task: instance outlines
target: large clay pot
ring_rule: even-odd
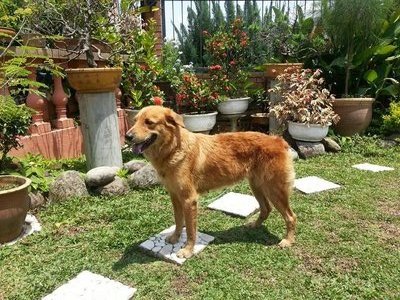
[[[339,134],[345,136],[350,136],[358,133],[362,133],[366,130],[370,123],[372,119],[372,105],[374,101],[374,98],[336,98],[333,103],[333,107],[335,112],[340,116],[340,120],[334,127],[335,131]]]
[[[0,37],[0,44],[8,44],[16,34],[16,32],[14,29],[6,27],[0,27],[0,33],[2,34]]]
[[[23,230],[23,226],[29,207],[28,189],[31,183],[30,179],[24,177],[11,175],[0,175],[0,243],[5,243],[13,240],[19,236]],[[11,184],[11,188],[7,189]]]
[[[68,81],[73,88],[81,93],[94,93],[114,91],[119,84],[121,80],[122,70],[121,68],[81,68],[77,69],[66,69],[67,77]]]

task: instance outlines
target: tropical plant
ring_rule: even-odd
[[[360,95],[362,96],[366,94],[368,85],[363,79],[363,75],[367,70],[369,60],[360,53],[377,45],[379,41],[377,37],[386,16],[390,1],[380,0],[356,0],[352,1],[342,0],[335,0],[330,6],[327,0],[322,0],[322,15],[324,28],[330,40],[331,46],[330,52],[317,64],[325,70],[325,74],[330,74],[329,82],[331,83],[333,91],[336,95]]]
[[[277,76],[278,84],[268,91],[280,94],[281,100],[273,104],[270,109],[270,115],[276,117],[280,124],[290,121],[301,123],[310,124],[330,125],[332,123],[337,123],[339,119],[338,115],[333,111],[332,104],[334,97],[327,89],[323,87],[324,81],[320,70],[313,71],[310,69],[301,69],[290,67],[282,74]]]
[[[219,100],[218,94],[212,91],[209,86],[207,81],[201,80],[192,72],[185,72],[182,76],[182,80],[180,85],[177,88],[176,100],[177,104],[177,109],[179,113],[202,113],[215,111]]]
[[[7,155],[12,149],[16,149],[21,147],[19,137],[27,134],[31,121],[32,110],[24,105],[17,105],[11,97],[0,96],[0,165],[0,169],[4,168],[6,163]]]
[[[209,68],[211,88],[219,94],[223,99],[243,96],[247,96],[247,91],[250,86],[248,79],[249,75],[248,68],[246,61],[249,51],[249,38],[247,34],[243,29],[243,23],[242,19],[235,19],[228,31],[224,30],[219,31],[212,34],[205,32],[206,40],[206,48],[211,58],[212,65]]]

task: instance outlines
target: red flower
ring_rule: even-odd
[[[211,71],[212,69],[213,71],[216,70],[221,70],[222,69],[221,65],[213,65],[209,67]]]
[[[162,106],[164,101],[161,97],[155,96],[152,98],[153,102],[154,105],[158,105]]]

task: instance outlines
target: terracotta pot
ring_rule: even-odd
[[[268,125],[269,119],[268,114],[266,113],[253,113],[255,114],[251,114],[251,121],[252,125],[261,125],[265,126]]]
[[[13,240],[21,234],[26,215],[28,211],[29,207],[28,189],[31,183],[30,179],[24,177],[11,175],[0,175],[0,243],[8,242]],[[4,191],[1,188],[11,184],[18,186]]]
[[[265,70],[265,74],[268,79],[274,79],[279,75],[285,72],[284,71],[284,70],[289,67],[294,67],[299,69],[303,68],[303,63],[266,63],[265,65],[264,63]]]
[[[119,84],[121,80],[122,68],[81,68],[79,69],[66,69],[67,77],[68,81],[72,88],[76,90],[81,93],[94,93],[114,91]]]
[[[9,43],[16,34],[16,31],[14,29],[6,27],[0,27],[0,34],[1,32],[2,36],[0,36],[0,43]],[[8,36],[3,36],[3,35],[7,35]]]
[[[340,116],[340,121],[335,125],[333,127],[338,134],[345,136],[350,136],[358,133],[362,133],[366,130],[370,123],[372,119],[372,105],[375,99],[373,98],[336,98],[333,103],[333,107],[335,112]]]

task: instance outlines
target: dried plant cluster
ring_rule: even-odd
[[[277,77],[278,84],[268,91],[276,93],[281,96],[281,100],[271,106],[270,114],[276,117],[281,124],[290,121],[308,124],[315,124],[326,125],[335,124],[339,121],[339,117],[334,111],[332,107],[332,103],[335,98],[323,85],[324,81],[320,70],[313,71],[310,69],[300,69],[291,67],[286,69],[285,72]]]

